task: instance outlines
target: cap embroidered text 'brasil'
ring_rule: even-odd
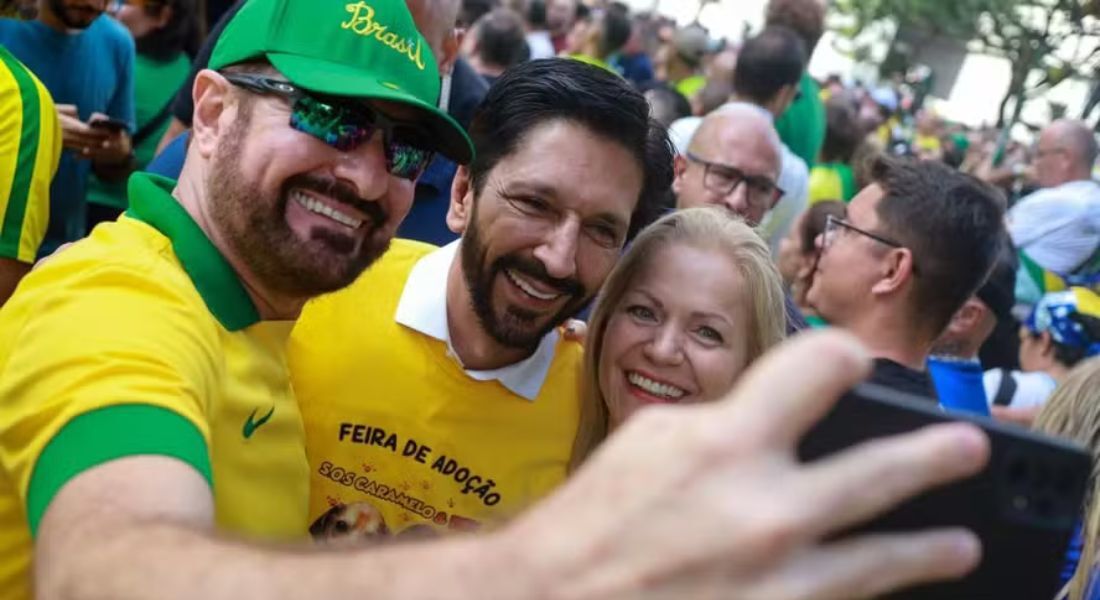
[[[228,24],[216,44],[208,68],[215,69],[264,57],[292,83],[309,91],[337,96],[385,100],[408,104],[424,111],[424,125],[438,145],[438,151],[459,163],[469,163],[473,153],[472,145],[461,126],[436,106],[441,91],[438,68],[430,48],[418,31],[403,0],[248,0]]]

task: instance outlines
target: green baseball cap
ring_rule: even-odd
[[[457,163],[467,164],[473,157],[473,145],[461,126],[437,106],[440,90],[440,75],[430,47],[420,34],[403,0],[248,0],[223,30],[209,61],[209,68],[216,69],[264,57],[292,83],[309,91],[337,96],[394,101],[420,109],[424,116],[422,123],[436,144],[436,150]]]

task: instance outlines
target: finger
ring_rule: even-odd
[[[759,596],[770,598],[801,598],[817,600],[850,600],[876,597],[918,584],[957,579],[972,571],[981,561],[981,544],[977,537],[969,531],[958,529],[942,529],[918,533],[869,535],[838,541],[810,551],[799,557],[776,578],[775,588]]]
[[[803,333],[764,356],[742,377],[740,383],[721,402],[710,405],[717,411],[725,413],[713,421],[719,426],[728,428],[730,423],[738,423],[738,431],[767,437],[770,443],[791,447],[811,425],[817,422],[835,403],[840,394],[865,378],[869,372],[870,362],[867,353],[855,338],[838,330]]]
[[[565,338],[572,341],[584,342],[587,334],[587,325],[585,322],[571,319],[565,324]]]
[[[936,486],[972,475],[982,469],[988,461],[990,452],[989,441],[983,432],[972,424],[950,423],[926,427],[911,433],[878,439],[855,446],[810,464],[796,484],[803,489],[794,491],[814,500],[804,504],[806,527],[814,537],[823,536],[866,521],[911,497]]]
[[[71,117],[78,118],[78,110],[76,105],[70,104],[57,104],[55,105],[57,112],[61,115],[63,115]]]

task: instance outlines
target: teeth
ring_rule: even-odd
[[[672,385],[659,383],[649,379],[635,372],[630,372],[627,377],[629,382],[647,392],[656,396],[677,399],[681,398],[686,392]]]
[[[536,290],[510,270],[506,270],[505,273],[513,283],[519,287],[526,293],[540,300],[546,301],[553,300],[559,297],[562,294],[554,293],[542,293]]]
[[[341,224],[351,228],[356,229],[360,227],[363,221],[350,215],[336,210],[304,193],[296,191],[292,193],[292,199],[300,205],[311,212],[325,216]]]

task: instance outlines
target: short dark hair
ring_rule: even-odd
[[[814,203],[806,210],[805,215],[799,223],[798,233],[800,250],[802,254],[807,255],[815,251],[818,237],[824,233],[830,216],[842,219],[846,217],[846,204],[839,200],[822,200]]]
[[[836,162],[847,163],[851,162],[857,148],[863,140],[864,134],[863,128],[860,124],[856,107],[844,94],[829,100],[825,105],[827,129],[821,152],[821,162]]]
[[[965,301],[984,283],[995,263],[1005,234],[1003,200],[995,189],[975,178],[951,169],[939,161],[919,161],[914,159],[880,158],[872,165],[871,176],[886,194],[877,207],[877,214],[888,236],[910,249],[919,272],[914,279],[914,292],[910,305],[913,319],[923,322],[925,331],[938,335]]]
[[[824,32],[825,22],[825,7],[822,0],[771,0],[766,8],[765,22],[766,26],[778,25],[787,27],[795,31],[805,42],[807,56],[811,56]]]
[[[157,17],[165,10],[171,10],[171,16],[165,25],[135,39],[135,49],[138,54],[160,61],[173,60],[181,51],[193,57],[197,54],[199,45],[199,29],[196,0],[154,0],[146,3],[141,9],[149,16]]]
[[[518,14],[508,8],[496,8],[477,21],[475,32],[477,43],[477,53],[484,62],[505,69],[509,68],[525,60],[529,54],[523,20]]]
[[[793,30],[781,26],[769,26],[756,36],[747,40],[739,52],[733,80],[733,89],[739,96],[756,103],[764,103],[774,98],[784,87],[797,85],[805,69],[807,56],[805,44]]]
[[[613,7],[603,11],[601,19],[599,19],[602,29],[599,41],[599,51],[602,59],[620,50],[629,40],[632,30],[632,24],[627,13]]]
[[[475,194],[480,195],[489,174],[499,161],[514,152],[526,135],[539,125],[557,120],[574,122],[609,140],[619,144],[634,156],[643,172],[643,187],[630,223],[628,239],[655,219],[665,210],[673,177],[673,149],[665,128],[649,117],[649,106],[644,97],[622,78],[601,68],[570,59],[553,58],[526,62],[507,71],[489,91],[475,113],[468,131],[476,149],[476,156],[468,167]]]
[[[678,119],[692,116],[692,106],[686,97],[666,82],[653,80],[638,87],[649,103],[652,117],[666,127]]]
[[[499,6],[500,4],[499,0],[462,0],[461,6],[456,21],[456,27],[470,27],[481,19],[485,15]]]
[[[546,15],[546,5],[544,0],[531,0],[527,5],[525,17],[528,24],[535,29],[543,29],[547,26]]]

